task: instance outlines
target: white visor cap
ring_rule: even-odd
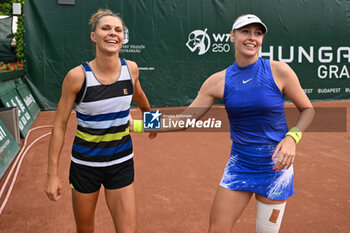
[[[256,23],[261,25],[263,29],[263,34],[267,33],[267,31],[268,31],[266,26],[257,16],[250,14],[240,17],[235,23],[234,23],[232,27],[232,31],[236,29],[242,28],[243,27],[247,25]]]

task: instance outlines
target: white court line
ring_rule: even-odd
[[[42,138],[51,134],[51,132],[45,134],[39,137],[35,140],[25,149],[26,144],[28,138],[31,131],[36,130],[42,128],[48,128],[48,127],[52,128],[54,126],[52,125],[45,125],[43,126],[39,126],[29,130],[22,149],[18,155],[16,157],[15,162],[14,162],[10,171],[8,174],[6,179],[0,191],[0,199],[3,194],[6,186],[16,166],[17,166],[16,170],[11,183],[8,189],[7,193],[3,202],[0,207],[0,215],[1,215],[6,205],[13,188],[13,187],[18,175],[19,169],[24,158],[28,150],[38,141]],[[17,165],[18,162],[18,167]]]

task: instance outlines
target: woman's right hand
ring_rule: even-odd
[[[60,179],[59,180],[58,176],[54,176],[48,175],[46,181],[45,187],[45,191],[48,197],[51,201],[56,201],[60,199],[61,195],[62,187]]]

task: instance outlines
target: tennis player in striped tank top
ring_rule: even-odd
[[[91,30],[91,39],[95,48],[96,55],[93,60],[70,70],[63,81],[62,92],[58,107],[49,147],[49,160],[45,190],[50,200],[55,201],[60,199],[62,187],[58,174],[58,165],[68,121],[74,104],[76,104],[76,115],[78,124],[72,149],[69,180],[72,190],[73,209],[77,232],[94,232],[94,214],[101,184],[105,189],[106,201],[114,222],[115,232],[136,232],[136,208],[135,193],[133,184],[134,178],[133,149],[129,130],[129,113],[131,101],[135,102],[142,111],[150,111],[150,105],[140,85],[138,65],[134,62],[119,58],[119,52],[122,46],[124,37],[124,23],[120,16],[109,10],[100,10],[90,18]],[[156,137],[156,133],[152,132],[148,137],[152,139]]]

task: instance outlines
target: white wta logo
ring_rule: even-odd
[[[188,37],[188,41],[187,41],[186,45],[192,53],[198,49],[198,55],[202,55],[206,53],[209,50],[210,46],[211,43],[210,38],[207,34],[207,27],[204,31],[202,30],[195,30],[190,33]]]

